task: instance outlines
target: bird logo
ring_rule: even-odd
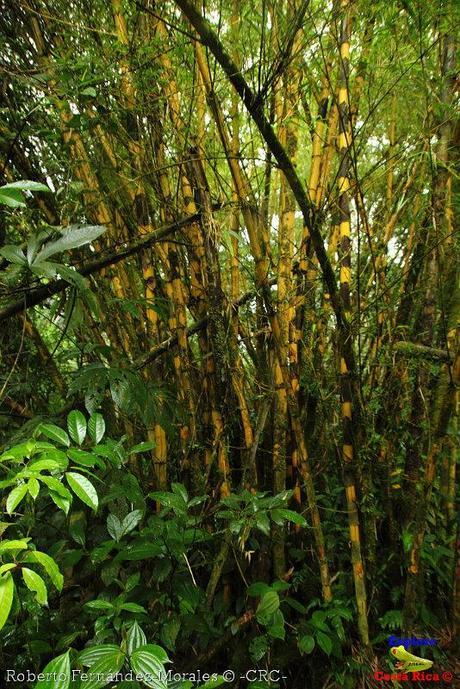
[[[396,664],[397,669],[403,672],[414,672],[426,670],[432,667],[433,661],[418,657],[408,652],[402,645],[396,647],[392,647],[390,651],[393,656],[399,661]]]

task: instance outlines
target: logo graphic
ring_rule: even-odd
[[[403,645],[391,648],[391,653],[398,661],[396,664],[397,669],[403,672],[416,672],[426,670],[432,667],[433,661],[418,657],[408,652]]]

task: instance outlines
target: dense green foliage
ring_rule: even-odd
[[[373,671],[397,668],[388,651],[389,635],[434,637],[437,645],[414,650],[449,672],[454,662],[460,618],[458,495],[458,420],[460,377],[459,143],[460,135],[457,47],[460,5],[452,0],[310,0],[205,2],[135,0],[6,0],[0,19],[0,346],[0,668],[12,689],[99,689],[103,687],[170,689],[229,687],[347,689],[375,686]]]

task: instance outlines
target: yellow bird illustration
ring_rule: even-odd
[[[433,661],[418,657],[408,652],[402,645],[396,647],[392,647],[390,653],[400,661],[396,663],[396,667],[403,672],[413,672],[426,670],[432,667]]]

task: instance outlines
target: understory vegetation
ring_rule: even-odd
[[[460,368],[459,153],[460,133],[457,47],[460,7],[454,0],[227,0],[109,0],[5,0],[0,18],[0,499],[0,666],[6,687],[48,689],[181,689],[226,687],[337,689],[391,686],[374,673],[398,671],[389,651],[389,637],[428,637],[436,641],[411,652],[434,661],[433,672],[454,672],[460,616],[460,574],[457,477]]]

